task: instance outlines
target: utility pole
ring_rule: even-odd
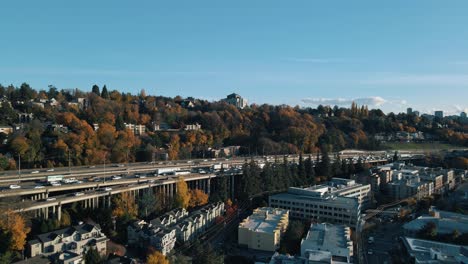
[[[22,155],[18,154],[19,158],[19,167],[17,168],[19,168],[18,172],[19,178],[19,182],[21,182],[21,156]]]
[[[104,157],[104,182],[105,184],[106,176],[106,160],[107,152]]]
[[[70,154],[70,150],[68,147],[68,161],[69,173],[71,173],[71,165]]]

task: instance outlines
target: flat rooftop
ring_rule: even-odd
[[[323,251],[329,251],[334,256],[352,256],[353,244],[350,238],[351,232],[350,228],[342,225],[334,225],[326,223],[322,224],[312,224],[307,235],[301,242],[301,251],[304,255],[308,252]]]
[[[438,242],[434,241],[424,240],[405,237],[403,239],[404,244],[407,249],[408,253],[416,259],[416,262],[423,263],[467,263],[468,259],[466,255],[462,254],[463,250],[462,251],[463,246]],[[437,260],[440,262],[433,262],[434,258],[430,255],[437,254]]]
[[[259,208],[254,211],[253,214],[239,224],[239,227],[243,227],[255,232],[266,233],[273,233],[277,229],[279,224],[284,216],[288,217],[288,210],[276,209],[268,207]]]

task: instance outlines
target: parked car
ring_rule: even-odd
[[[82,192],[76,192],[72,195],[77,196],[82,196],[85,194]]]
[[[36,174],[40,172],[37,170],[33,171],[32,170],[31,174]]]
[[[54,170],[54,168],[50,168],[52,169],[48,169],[47,172],[53,172]]]
[[[112,175],[112,180],[117,180],[122,179],[122,177],[117,175],[113,176]]]
[[[46,198],[46,201],[54,201],[57,199],[54,197],[50,197]]]
[[[8,187],[11,189],[19,189],[22,187],[19,185],[13,184]]]
[[[35,189],[39,189],[46,188],[42,185],[37,185],[33,188]]]

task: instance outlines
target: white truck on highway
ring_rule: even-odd
[[[62,175],[53,175],[51,176],[47,176],[46,180],[48,183],[55,182],[59,182],[63,180],[64,176]]]
[[[160,168],[156,169],[155,174],[160,175],[164,175],[175,174],[175,172],[180,170],[180,168],[177,168],[171,167],[169,168]]]

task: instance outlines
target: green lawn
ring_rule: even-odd
[[[409,143],[399,142],[389,142],[384,144],[383,143],[384,148],[391,150],[445,150],[460,149],[464,149],[464,147],[443,143],[412,143],[414,142]]]

